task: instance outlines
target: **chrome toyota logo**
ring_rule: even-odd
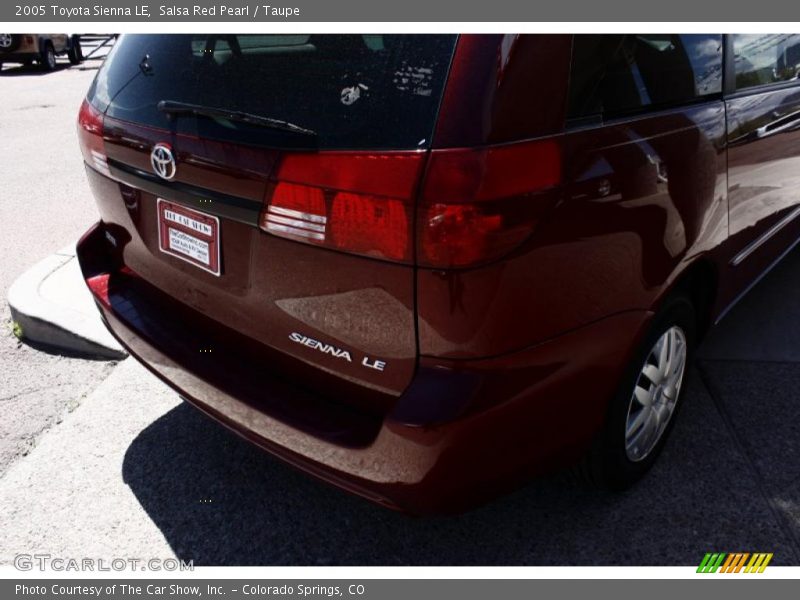
[[[158,143],[152,149],[150,157],[152,167],[154,172],[163,179],[170,180],[176,175],[176,162],[170,145],[165,143]]]
[[[10,48],[12,44],[12,35],[7,33],[3,34],[0,34],[0,48]]]

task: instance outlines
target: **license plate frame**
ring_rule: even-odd
[[[159,250],[168,255],[177,258],[217,277],[221,276],[220,227],[220,222],[218,217],[157,197],[157,221],[159,244]]]

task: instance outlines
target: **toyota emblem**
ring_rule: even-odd
[[[152,149],[150,157],[152,167],[154,172],[163,179],[168,180],[173,179],[176,173],[176,162],[170,145],[165,143],[158,143]]]

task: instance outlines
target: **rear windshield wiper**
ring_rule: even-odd
[[[157,105],[158,110],[171,115],[181,115],[185,114],[198,115],[214,118],[218,118],[250,124],[272,129],[308,136],[314,136],[318,134],[313,130],[309,129],[281,120],[245,112],[167,100],[162,100]]]

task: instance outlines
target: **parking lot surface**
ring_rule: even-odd
[[[800,421],[797,416],[800,376],[800,252],[794,252],[739,304],[707,340],[688,381],[689,394],[667,447],[652,473],[628,493],[612,494],[587,488],[565,473],[538,480],[517,492],[462,516],[419,519],[392,513],[309,478],[256,449],[198,413],[131,358],[117,364],[65,358],[18,344],[6,325],[0,348],[3,461],[0,465],[0,563],[7,564],[19,553],[46,553],[66,557],[176,557],[206,565],[697,565],[707,551],[773,552],[773,564],[800,564]],[[25,267],[78,236],[95,218],[74,136],[74,114],[92,73],[69,68],[51,75],[1,75],[0,86],[9,97],[0,110],[0,132],[15,150],[15,159],[0,162],[3,191],[0,216],[11,233],[0,237],[3,291]],[[37,429],[23,455],[20,445],[24,428]]]
[[[79,360],[55,354],[49,354],[19,343],[13,332],[9,308],[5,299],[12,282],[31,265],[77,239],[97,217],[83,169],[75,131],[78,107],[94,75],[95,61],[86,62],[84,68],[69,68],[65,60],[60,59],[58,71],[48,74],[7,64],[0,73],[0,137],[3,141],[3,154],[0,158],[0,287],[3,300],[0,304],[0,411],[0,475],[19,457],[32,449],[41,435],[71,410],[111,371],[108,363]]]

